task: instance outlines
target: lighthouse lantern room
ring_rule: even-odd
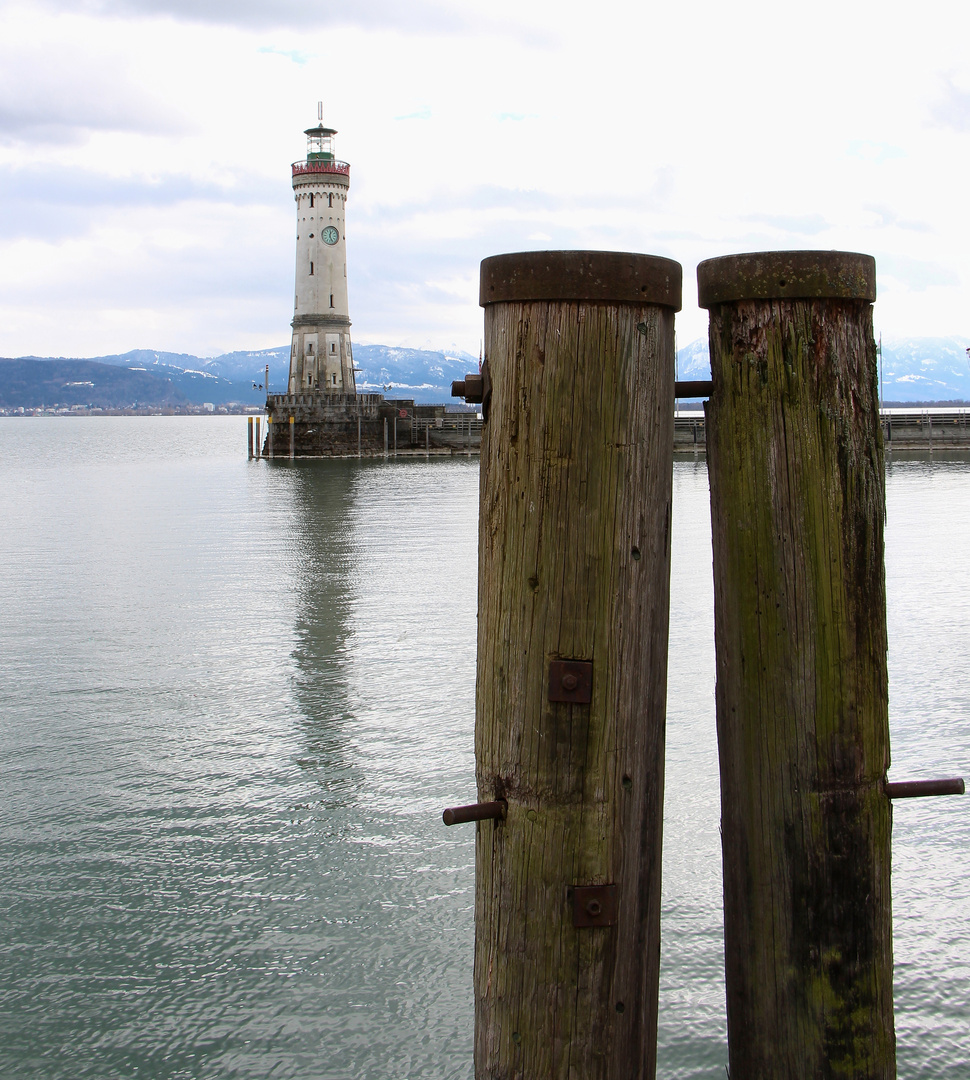
[[[292,393],[355,394],[347,280],[345,209],[350,183],[350,165],[335,158],[334,145],[335,130],[322,125],[322,102],[318,106],[318,126],[306,130],[307,142],[306,159],[292,164],[292,183],[297,210],[295,301],[288,390]]]

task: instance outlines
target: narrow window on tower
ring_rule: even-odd
[[[314,195],[311,193],[309,197],[310,203],[310,204],[311,209],[314,205]]]
[[[310,268],[309,272],[310,276],[313,276],[314,272],[314,265],[312,259],[310,262]]]
[[[335,353],[336,349],[336,347],[335,343],[331,343],[331,353]]]
[[[333,298],[333,294],[330,294],[330,307],[332,308],[334,307]]]
[[[332,199],[333,201],[333,195],[331,192],[328,196],[329,203],[328,204],[331,208],[333,204]]]

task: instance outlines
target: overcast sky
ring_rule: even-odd
[[[321,97],[341,158],[352,163],[346,227],[354,340],[478,351],[482,316],[477,303],[479,261],[491,253],[540,248],[597,248],[661,254],[684,264],[684,310],[678,318],[679,345],[706,334],[706,314],[696,307],[695,266],[702,258],[757,249],[836,248],[873,254],[878,268],[877,328],[888,336],[970,335],[968,189],[970,185],[970,4],[925,0],[917,5],[851,0],[628,3],[521,0],[98,0],[0,2],[0,355],[95,355],[146,347],[203,354],[286,344],[293,307],[295,216],[289,165],[302,157]]]

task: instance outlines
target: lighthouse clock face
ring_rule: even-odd
[[[338,230],[333,226],[328,226],[321,232],[321,237],[326,244],[331,245],[336,244],[339,238]]]

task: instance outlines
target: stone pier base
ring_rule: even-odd
[[[386,399],[382,394],[340,394],[307,391],[295,394],[268,395],[267,401],[268,431],[261,450],[264,456],[287,459],[291,454],[289,429],[293,428],[293,457],[320,457],[379,454],[384,452],[386,430],[388,451],[394,453],[395,445],[399,451],[430,449],[478,450],[481,438],[481,423],[476,414],[446,412],[445,405],[416,405],[412,399]]]

